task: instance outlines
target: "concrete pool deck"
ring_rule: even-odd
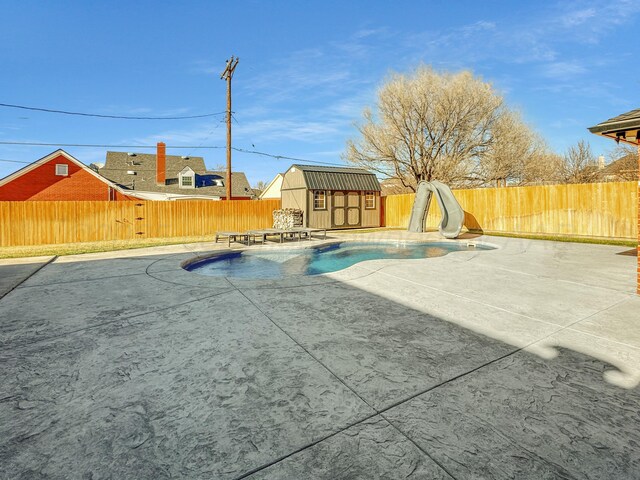
[[[640,298],[635,293],[636,258],[623,254],[630,248],[481,236],[474,239],[498,246],[497,250],[458,252],[431,259],[370,261],[324,276],[271,281],[244,281],[206,278],[180,269],[181,262],[225,245],[199,244],[63,257],[0,262],[0,478],[214,478],[218,479],[381,478],[544,478],[617,479],[640,478]],[[337,239],[440,239],[435,235],[388,231]]]

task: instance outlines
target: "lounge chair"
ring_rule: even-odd
[[[323,239],[326,239],[326,234],[327,230],[326,229],[316,228],[300,228],[301,233],[305,234],[308,240],[312,240],[311,239],[313,233],[318,233],[322,232],[323,234]]]
[[[243,243],[243,238],[246,242],[246,245],[250,245],[252,240],[260,239],[260,243],[264,244],[268,236],[274,236],[279,238],[279,243],[283,243],[286,235],[294,239],[297,236],[299,242],[304,234],[309,241],[312,237],[312,233],[323,232],[323,238],[326,238],[326,229],[295,227],[294,228],[282,229],[269,228],[265,229],[249,230],[245,232],[218,232],[216,235],[216,244],[219,238],[227,238],[229,247],[231,241]]]
[[[247,232],[250,237],[257,237],[261,239],[261,243],[265,243],[267,237],[271,236],[275,236],[279,238],[279,242],[283,244],[285,237],[295,238],[297,236],[299,242],[301,239],[303,234],[309,235],[304,228],[300,228],[294,227],[295,228],[282,229],[270,228],[258,230],[251,230]]]
[[[227,238],[228,242],[228,246],[230,246],[231,241],[243,243],[242,239],[244,238],[246,240],[246,244],[249,245],[249,234],[241,232],[225,231],[227,232],[217,232],[215,238],[215,243],[217,243],[219,238]]]
[[[264,244],[268,236],[278,236],[281,244],[283,242],[284,232],[283,230],[275,229],[270,228],[270,229],[251,230],[247,232],[248,235],[255,238],[257,237],[261,239],[261,243]]]
[[[303,228],[294,227],[292,228],[284,229],[282,230],[283,234],[291,236],[291,238],[294,238],[297,234],[298,240],[299,241],[300,241],[304,232]]]

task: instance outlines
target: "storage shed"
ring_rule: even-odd
[[[362,168],[293,165],[284,173],[281,190],[281,208],[295,208],[303,211],[303,226],[313,228],[339,229],[346,228],[378,227],[381,225],[380,184],[374,174]]]

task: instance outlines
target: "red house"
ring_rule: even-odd
[[[63,150],[60,149],[0,180],[0,201],[85,201],[98,200],[102,201],[129,200],[135,199],[124,194],[121,188],[97,173]]]

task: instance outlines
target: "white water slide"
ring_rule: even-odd
[[[442,213],[442,219],[439,225],[439,233],[446,238],[455,238],[459,235],[463,225],[464,219],[464,212],[449,187],[438,181],[434,180],[430,182],[422,181],[418,184],[409,224],[408,230],[412,232],[423,232],[426,219],[429,209],[431,201],[431,196],[435,196]]]

